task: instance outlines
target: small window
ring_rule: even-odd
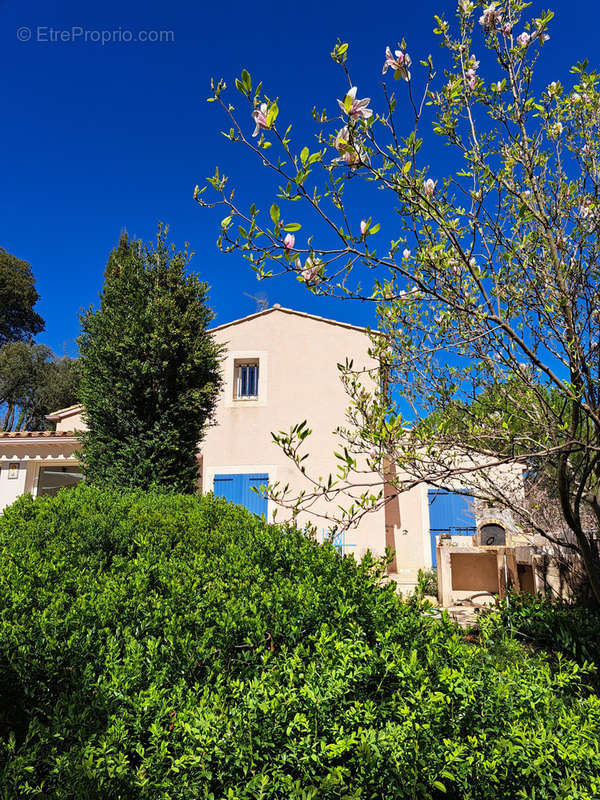
[[[73,487],[83,479],[83,473],[81,469],[75,466],[60,466],[44,466],[40,467],[37,486],[37,495],[55,495],[59,489]]]
[[[235,362],[235,399],[256,399],[258,395],[259,367],[258,361],[244,362]]]

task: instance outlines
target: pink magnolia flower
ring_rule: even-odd
[[[545,32],[539,29],[538,29],[530,37],[532,41],[537,38],[543,44],[549,40],[550,36]]]
[[[581,95],[579,93],[575,92],[571,95],[571,102],[575,103],[579,103],[582,99]]]
[[[423,188],[426,196],[430,198],[435,194],[436,183],[433,179],[429,178],[424,181]]]
[[[470,68],[466,71],[465,75],[468,85],[471,90],[475,89],[477,82],[477,75],[474,68]]]
[[[284,241],[284,245],[285,249],[289,251],[293,249],[295,244],[295,237],[293,234],[289,233],[285,236]]]
[[[268,107],[266,103],[262,103],[260,106],[252,111],[252,117],[256,126],[253,133],[253,137],[257,136],[260,130],[266,130],[270,128],[267,122]]]
[[[525,32],[523,32],[517,37],[516,41],[519,46],[527,46],[530,42],[532,38],[529,33]]]
[[[407,248],[404,248],[402,256],[404,260],[405,260],[409,259],[411,255],[411,251]]]
[[[486,30],[493,30],[502,20],[502,15],[501,11],[497,9],[497,3],[493,2],[483,10],[483,13],[479,20],[479,24]]]
[[[507,36],[508,36],[512,35],[513,25],[509,23],[505,23],[501,28],[501,32]]]
[[[459,6],[460,10],[464,13],[468,13],[470,9],[470,0],[459,0]]]
[[[586,198],[583,202],[579,208],[579,214],[582,219],[589,219],[593,214],[593,210],[590,198]]]
[[[389,45],[386,49],[386,56],[382,71],[382,74],[386,74],[390,66],[393,70],[396,79],[402,77],[405,81],[409,81],[411,76],[409,69],[412,62],[408,53],[404,53],[400,50],[395,50],[393,55],[390,48]]]
[[[368,225],[366,221],[365,220],[361,220],[360,226],[361,236],[365,235],[368,229]]]
[[[295,265],[300,271],[301,278],[307,283],[311,283],[318,284],[320,281],[320,275],[322,262],[318,259],[314,259],[309,256],[306,261],[303,269],[299,256],[296,260]]]
[[[350,143],[348,126],[344,126],[341,130],[337,132],[335,142],[335,147],[338,151],[339,155],[338,161],[342,161],[348,166],[352,168],[359,167],[362,161],[368,161],[366,154],[361,150],[357,149],[354,144]]]
[[[338,104],[343,113],[347,113],[350,119],[354,120],[370,118],[373,114],[372,109],[367,108],[371,98],[365,98],[361,100],[356,100],[357,87],[353,86],[349,91],[343,101],[338,99]],[[349,110],[346,110],[346,98],[350,98],[351,104]]]
[[[422,297],[418,287],[414,287],[409,290],[400,290],[397,297],[401,300],[406,300],[411,297],[418,298]]]
[[[358,155],[354,149],[350,144],[349,137],[349,130],[347,126],[344,126],[336,135],[335,146],[339,153],[342,160],[349,164],[354,163],[357,159]]]

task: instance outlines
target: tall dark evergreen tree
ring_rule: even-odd
[[[43,330],[45,326],[42,317],[34,311],[34,306],[40,298],[35,288],[35,281],[29,263],[17,258],[0,247],[0,347],[7,343],[18,341],[27,341]]]
[[[155,246],[146,246],[124,234],[108,259],[99,309],[90,309],[81,317],[82,331],[79,341],[82,372],[80,398],[85,407],[89,432],[83,435],[82,457],[88,481],[94,484],[144,488],[159,487],[186,493],[195,491],[197,475],[197,445],[212,414],[221,384],[220,367],[221,350],[206,330],[214,315],[207,303],[208,286],[193,273],[185,272],[190,259],[187,248],[182,252],[167,244],[167,228],[160,226]]]

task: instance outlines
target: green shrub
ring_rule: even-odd
[[[420,598],[422,598],[427,595],[437,598],[438,594],[438,581],[437,570],[436,568],[428,570],[418,569],[417,582],[415,589],[415,595]]]
[[[537,646],[552,651],[562,653],[580,664],[591,662],[600,667],[600,614],[598,610],[582,607],[565,601],[555,600],[529,594],[510,594],[507,599],[500,601],[498,608],[486,613],[490,625],[500,624],[502,631],[512,631],[516,635]]]
[[[331,545],[321,546],[294,529],[270,526],[242,509],[213,498],[110,492],[82,486],[53,498],[22,498],[0,518],[0,797],[75,800],[303,798],[482,798],[579,798],[587,800],[600,796],[600,699],[585,689],[586,670],[564,658],[552,663],[543,655],[530,655],[508,637],[470,646],[446,617],[439,622],[398,601],[393,586],[381,586],[374,561],[340,558]]]

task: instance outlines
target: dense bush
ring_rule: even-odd
[[[228,798],[487,798],[592,798],[600,796],[600,698],[585,691],[582,668],[563,659],[553,665],[542,655],[530,656],[511,640],[470,645],[447,620],[434,621],[395,597],[393,587],[380,587],[373,565],[339,557],[331,545],[320,546],[297,531],[268,526],[240,508],[212,498],[110,493],[83,486],[52,498],[22,498],[0,518],[0,797],[69,800]]]
[[[511,594],[507,598],[499,602],[499,607],[484,615],[485,625],[489,626],[491,634],[496,625],[500,625],[501,633],[511,632],[529,642],[550,651],[563,653],[580,664],[591,662],[600,667],[600,613],[595,609],[586,608],[568,602],[526,594]]]

